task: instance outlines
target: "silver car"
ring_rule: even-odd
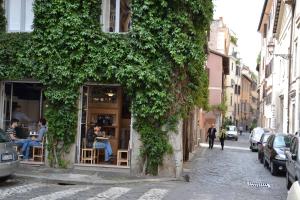
[[[261,137],[265,131],[263,128],[259,127],[255,128],[254,128],[251,133],[249,137],[250,147],[251,150],[253,151],[257,151],[258,149],[258,142],[260,142]]]
[[[13,147],[13,146],[8,135],[1,129],[0,130],[0,180],[3,181],[4,181],[10,177],[16,170],[19,165],[18,157],[17,153]]]

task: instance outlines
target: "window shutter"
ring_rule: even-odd
[[[267,34],[267,24],[264,24],[263,31],[263,38],[266,38]]]

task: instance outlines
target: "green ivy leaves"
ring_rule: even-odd
[[[79,87],[89,81],[95,81],[103,83],[120,83],[132,98],[132,109],[135,119],[135,127],[140,134],[143,145],[141,149],[141,155],[146,163],[146,173],[157,174],[158,166],[162,164],[164,154],[173,152],[171,146],[168,142],[168,130],[173,130],[179,118],[183,117],[192,107],[196,105],[206,108],[208,95],[208,79],[204,69],[206,36],[213,13],[213,5],[211,0],[132,0],[132,22],[133,26],[130,32],[126,34],[110,34],[101,32],[100,21],[101,0],[48,0],[35,0],[34,11],[35,16],[34,25],[34,30],[32,34],[1,34],[0,39],[0,79],[11,78],[21,79],[30,77],[40,81],[45,87],[45,94],[47,98],[47,109],[46,116],[49,122],[48,144],[49,158],[53,166],[60,165],[65,167],[64,154],[68,152],[75,139],[77,118],[77,103],[79,95]],[[0,10],[0,26],[4,23],[2,10]],[[167,127],[166,131],[161,131],[163,126]]]

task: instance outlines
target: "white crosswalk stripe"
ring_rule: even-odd
[[[29,184],[0,190],[0,200],[2,199],[13,198],[13,195],[20,194],[24,195],[23,199],[38,200],[54,200],[70,198],[83,191],[87,191],[88,190],[98,188],[94,186],[82,186],[66,187],[65,189],[57,191],[58,188],[54,184],[33,183],[34,184]],[[121,197],[125,194],[130,192],[133,188],[123,187],[111,187],[106,190],[99,193],[93,197],[90,196],[83,198],[89,200],[115,200]],[[169,191],[166,189],[160,189],[154,188],[150,189],[143,194],[141,194],[134,199],[140,200],[160,200],[164,198]],[[43,190],[43,192],[49,192],[45,194],[40,194],[33,198],[32,194],[31,196],[26,198],[26,193],[30,193],[30,192],[43,187],[47,187],[47,190]],[[86,192],[84,193],[88,195],[90,193]],[[139,193],[134,194],[138,195]]]
[[[76,193],[80,193],[79,192],[91,189],[91,187],[87,187],[89,186],[85,187],[81,187],[83,188],[77,187],[73,188],[56,192],[46,195],[41,196],[31,199],[32,200],[53,200],[65,198],[69,197],[76,194]]]
[[[130,188],[118,187],[113,187],[109,189],[101,193],[100,193],[95,197],[88,199],[89,200],[114,200],[131,190]]]
[[[0,199],[4,199],[8,197],[9,196],[16,194],[19,194],[28,192],[34,189],[35,189],[45,186],[44,184],[38,183],[35,183],[31,184],[19,186],[12,188],[1,190],[0,191]]]
[[[151,189],[138,199],[139,200],[160,200],[167,194],[168,190],[162,189]]]

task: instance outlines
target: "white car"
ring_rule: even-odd
[[[294,182],[291,188],[288,192],[288,195],[287,200],[299,200],[300,198],[300,186],[298,181]]]
[[[237,141],[238,139],[238,134],[237,127],[233,125],[230,125],[226,126],[226,138],[229,139],[233,139]]]

